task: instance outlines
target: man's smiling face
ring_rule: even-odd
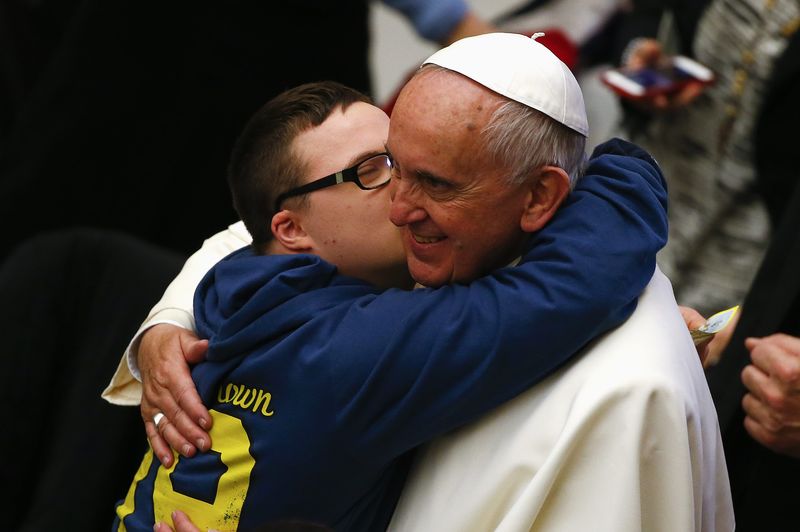
[[[393,110],[387,146],[394,159],[395,167],[391,185],[392,203],[390,218],[403,231],[403,243],[410,273],[418,283],[428,286],[438,286],[452,282],[466,282],[506,264],[517,255],[526,236],[519,225],[527,196],[520,186],[508,184],[509,172],[495,163],[485,150],[481,133],[492,113],[503,102],[501,98],[463,76],[454,73],[433,71],[418,74],[404,88]]]

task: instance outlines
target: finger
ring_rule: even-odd
[[[787,455],[796,458],[800,458],[800,429],[785,429],[779,432],[772,432],[762,425],[749,417],[745,417],[744,424],[746,430],[754,439],[768,448],[778,453]]]
[[[769,359],[768,352],[775,348],[773,346],[765,345],[765,338],[747,338],[745,341],[745,346],[750,352],[750,357],[753,364],[763,371],[768,372],[771,364]]]
[[[781,347],[787,351],[800,356],[800,338],[782,333],[776,333],[763,339],[769,341]]]
[[[159,433],[155,425],[152,421],[145,421],[145,428],[147,436],[154,454],[164,467],[168,468],[172,466],[174,457],[172,451],[165,441]]]
[[[792,338],[785,335],[774,335],[758,340],[747,339],[746,345],[751,348],[751,359],[754,365],[775,379],[787,389],[800,389],[800,349],[796,352],[792,351]]]
[[[767,403],[766,396],[771,385],[769,381],[769,375],[768,375],[752,364],[751,364],[742,369],[742,382],[749,392],[756,396],[758,399]]]
[[[166,415],[159,423],[157,428],[158,432],[171,448],[175,450],[183,456],[187,457],[191,457],[195,455],[197,450],[194,445],[187,440],[183,436]]]
[[[190,454],[186,454],[187,449],[182,448],[187,441],[175,441],[175,445],[171,448],[172,443],[164,439],[160,431],[155,426],[153,420],[156,414],[162,413],[164,416],[160,422],[159,427],[171,418],[175,416],[175,412],[180,410],[179,406],[167,393],[157,402],[163,406],[156,406],[155,403],[148,398],[149,394],[145,394],[142,399],[142,403],[140,408],[149,438],[151,433],[148,429],[148,424],[153,427],[153,436],[150,440],[154,451],[165,466],[171,466],[172,448],[186,456],[192,456],[195,450],[191,450]],[[164,460],[167,456],[171,457],[165,462]]]
[[[186,361],[191,364],[195,364],[204,361],[208,347],[208,340],[194,340],[186,344],[184,351]]]
[[[201,340],[192,330],[181,330],[177,337],[180,349],[184,359],[188,363],[193,364],[201,361],[205,358],[208,342],[207,340]]]
[[[209,449],[211,439],[203,428],[211,426],[211,417],[199,398],[184,353],[187,348],[194,357],[208,344],[204,341],[199,341],[193,332],[175,326],[163,327],[156,326],[143,339],[139,353],[140,368],[142,372],[143,390],[142,412],[146,421],[158,412],[162,412],[170,423],[169,427],[159,431],[162,438],[171,446],[185,456],[193,456],[195,444],[202,450]],[[185,446],[191,444],[191,449]]]
[[[193,380],[187,370],[185,374],[175,375],[169,384],[170,394],[162,403],[163,407],[162,411],[174,425],[176,429],[185,439],[190,441],[200,449],[204,451],[210,447],[211,438],[203,427],[211,427],[211,416],[203,404],[198,394]]]
[[[203,404],[198,394],[193,380],[188,372],[185,379],[180,375],[180,385],[175,387],[178,391],[177,399],[181,407],[197,427],[187,426],[187,430],[183,434],[195,441],[200,437],[210,442],[210,437],[204,432],[211,428],[213,422],[209,413]],[[209,341],[193,339],[182,335],[181,344],[185,359],[189,362],[193,360],[200,361],[204,359]]]
[[[682,317],[687,326],[688,329],[694,329],[700,327],[706,323],[706,319],[696,310],[690,307],[682,306],[678,306]]]
[[[742,406],[747,416],[760,425],[766,430],[770,432],[776,433],[784,427],[782,420],[764,403],[751,394],[746,394],[742,401]]]
[[[181,438],[190,442],[194,446],[201,451],[205,451],[209,449],[211,440],[210,435],[197,425],[186,410],[181,408],[175,411],[170,420],[174,428],[179,434]],[[202,407],[202,403],[199,403],[204,411],[206,407]]]
[[[175,532],[200,532],[199,528],[194,525],[191,520],[184,512],[176,510],[172,512],[171,516],[175,527]]]
[[[770,379],[768,375],[752,364],[745,367],[742,373],[742,381],[745,386],[754,396],[773,410],[783,411],[787,402],[787,398],[784,392],[777,384],[775,380]]]
[[[154,532],[175,532],[170,526],[162,522],[159,522],[154,525]]]
[[[744,424],[746,430],[750,436],[758,442],[767,447],[773,449],[778,440],[774,433],[770,432],[764,427],[752,418],[748,416],[749,417],[745,417]]]
[[[159,383],[156,379],[149,379],[151,385],[145,388],[142,404],[142,412],[150,417],[161,411],[169,420],[185,441],[191,442],[193,446],[197,445],[199,449],[205,451],[210,447],[211,438],[202,426],[211,427],[210,415],[201,401],[185,362],[181,360],[180,364],[176,366],[168,373],[169,377]],[[171,446],[173,441],[169,440]]]
[[[174,417],[174,413],[181,408],[173,398],[167,389],[161,388],[149,387],[143,394],[140,409],[142,416],[145,421],[151,421],[158,413],[167,413],[168,417]]]

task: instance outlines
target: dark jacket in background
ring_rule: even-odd
[[[796,506],[800,498],[800,460],[774,453],[756,442],[744,431],[741,401],[746,391],[740,379],[741,372],[750,362],[749,352],[744,346],[744,339],[751,336],[758,337],[780,332],[800,337],[800,170],[795,131],[800,123],[800,102],[796,99],[800,91],[800,34],[795,34],[787,49],[777,62],[764,105],[760,113],[756,131],[756,162],[759,185],[767,203],[774,227],[771,243],[758,273],[744,302],[742,314],[734,336],[719,365],[708,371],[709,384],[717,406],[733,492],[738,531],[796,531],[800,525]]]
[[[125,0],[87,0],[74,3],[74,13],[61,15],[60,38],[45,44],[35,81],[24,76],[14,86],[22,106],[15,114],[14,128],[0,138],[0,249],[0,260],[13,245],[42,230],[84,225],[121,230],[156,244],[187,253],[198,248],[204,238],[236,220],[224,174],[232,145],[248,118],[269,99],[288,88],[305,82],[332,79],[366,92],[370,89],[368,63],[368,8],[366,0],[269,2],[254,0],[144,3]]]

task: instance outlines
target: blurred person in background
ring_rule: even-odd
[[[722,432],[732,489],[738,531],[792,531],[797,529],[797,518],[794,505],[800,498],[800,275],[800,187],[796,183],[783,217],[776,230],[762,264],[742,307],[741,315],[729,343],[712,347],[722,354],[718,362],[707,370],[707,377],[714,399]]]
[[[800,120],[800,34],[800,4],[795,0],[716,0],[709,2],[635,2],[619,36],[625,50],[623,64],[635,67],[653,65],[666,53],[662,43],[654,39],[663,13],[670,13],[676,34],[675,52],[690,55],[713,70],[717,81],[707,89],[694,84],[669,97],[660,97],[626,107],[630,136],[649,148],[662,165],[670,187],[670,240],[659,258],[661,266],[670,273],[679,303],[695,307],[706,315],[743,302],[740,317],[729,344],[714,345],[707,376],[718,413],[733,493],[737,530],[797,530],[795,503],[800,497],[800,281],[800,199],[795,132]]]
[[[716,81],[708,87],[692,84],[675,94],[657,96],[626,104],[625,128],[631,139],[646,147],[662,165],[670,187],[670,241],[659,257],[659,263],[674,284],[677,301],[708,315],[741,302],[753,278],[768,244],[771,225],[778,223],[795,178],[789,127],[797,123],[798,104],[787,97],[796,81],[797,46],[796,35],[800,5],[794,0],[718,0],[711,2],[637,1],[619,30],[623,67],[652,66],[674,51],[655,39],[664,13],[669,14],[676,37],[674,53],[689,55],[715,72]]]

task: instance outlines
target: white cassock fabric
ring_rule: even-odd
[[[568,366],[479,421],[434,441],[420,451],[390,527],[392,531],[592,531],[626,532],[631,531],[729,531],[734,529],[730,490],[716,414],[697,353],[675,303],[670,282],[657,270],[629,321],[595,341]]]

